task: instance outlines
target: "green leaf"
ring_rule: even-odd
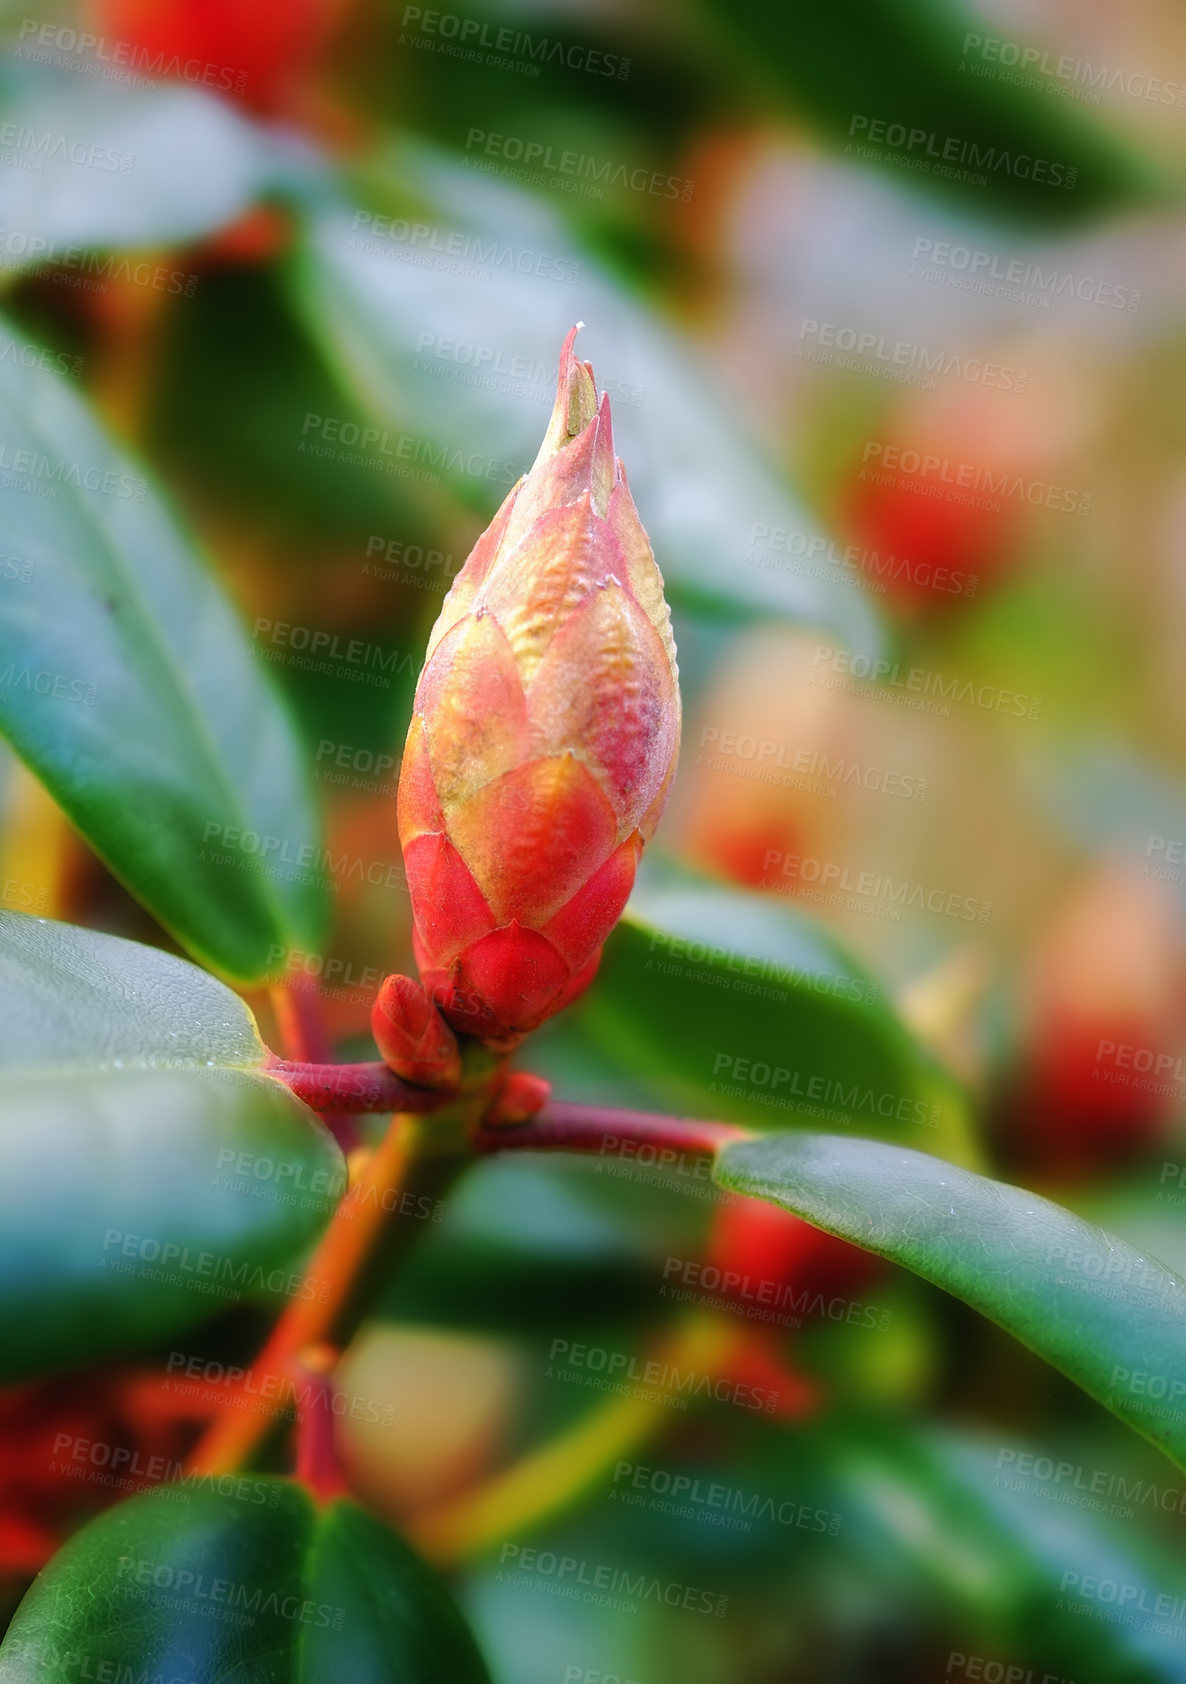
[[[921,1139],[943,1151],[966,1152],[963,1107],[887,1004],[879,984],[811,918],[788,903],[677,872],[640,879],[624,917],[607,942],[596,982],[577,1010],[584,1029],[621,1068],[648,1078],[666,1104],[766,1128],[857,1121],[862,1129],[898,1139]]]
[[[298,1256],[323,1229],[346,1182],[342,1154],[316,1116],[262,1069],[266,1053],[244,1002],[208,974],[182,960],[136,943],[4,911],[0,917],[0,1377],[9,1380],[132,1348],[198,1321],[250,1295],[273,1293],[281,1301],[302,1290]]]
[[[1002,1655],[1025,1655],[1037,1681],[1044,1671],[1088,1684],[1179,1684],[1184,1675],[1181,1644],[1151,1612],[1158,1596],[1176,1595],[1181,1565],[1157,1543],[1148,1526],[1108,1519],[1109,1504],[1087,1495],[1079,1502],[1070,1480],[1107,1469],[1078,1463],[1079,1452],[1064,1445],[1042,1449],[1013,1438],[998,1442],[928,1423],[920,1428],[893,1422],[848,1420],[809,1434],[803,1450],[845,1514],[843,1575],[878,1582],[887,1601],[910,1609],[916,1622],[951,1632],[954,1646]],[[1075,1593],[1084,1582],[1130,1588],[1129,1608],[1144,1600],[1142,1612],[1113,1622],[1107,1603],[1094,1603],[1104,1618],[1087,1618],[1079,1609],[1093,1606]],[[1017,1475],[1011,1459],[1029,1454],[1030,1464],[1057,1469],[1067,1485]],[[1154,1474],[1145,1482],[1135,1472],[1128,1488],[1161,1489]]]
[[[40,66],[12,56],[0,63],[0,104],[18,142],[12,149],[19,161],[0,171],[0,227],[4,228],[3,267],[9,270],[58,262],[74,273],[97,280],[125,275],[165,293],[184,293],[191,277],[165,264],[165,280],[153,274],[155,262],[139,271],[122,259],[86,257],[78,248],[101,252],[145,251],[194,239],[224,227],[294,169],[271,138],[206,89],[169,81],[141,87],[136,76],[123,83],[84,73],[95,63],[84,53],[62,53],[73,71]],[[36,44],[26,41],[20,51],[36,51]]]
[[[842,583],[779,572],[747,562],[756,522],[814,537],[817,531],[755,439],[746,436],[728,401],[698,369],[696,352],[574,243],[560,219],[532,195],[462,167],[419,143],[403,141],[380,161],[387,190],[381,209],[403,238],[370,235],[372,212],[326,196],[311,208],[304,245],[290,274],[298,307],[339,379],[387,430],[363,451],[389,471],[442,477],[488,513],[535,457],[553,401],[559,345],[574,321],[588,322],[579,347],[611,394],[618,450],[671,595],[729,616],[777,613],[829,629],[851,646],[871,654],[881,641],[869,600]],[[477,378],[470,366],[434,354],[447,340],[483,354],[483,371],[497,357],[499,371]],[[336,440],[313,429],[304,442],[332,457]]]
[[[782,1134],[728,1145],[718,1155],[714,1177],[727,1189],[767,1199],[826,1230],[911,1269],[991,1318],[1186,1469],[1186,1283],[1156,1259],[1032,1192],[988,1179],[916,1151],[869,1141],[822,1135]]]
[[[759,76],[818,127],[849,163],[881,168],[904,186],[960,200],[967,209],[1054,226],[1084,219],[1128,202],[1167,195],[1166,178],[1064,97],[1072,82],[1009,68],[998,51],[1002,34],[1015,41],[1014,32],[946,0],[903,0],[888,9],[877,0],[842,0],[831,6],[770,8],[761,0],[710,0],[720,39],[739,48]],[[995,60],[975,43],[999,42]],[[874,122],[887,124],[877,145]],[[889,125],[902,133],[891,140]]]
[[[74,1684],[84,1660],[93,1678],[180,1678],[187,1684],[326,1684],[331,1678],[366,1684],[487,1684],[490,1677],[460,1614],[440,1582],[407,1545],[371,1516],[345,1500],[316,1509],[307,1492],[287,1480],[237,1475],[189,1481],[142,1494],[100,1516],[77,1533],[43,1570],[21,1604],[0,1649],[1,1684]]]
[[[118,450],[62,379],[16,357],[0,360],[0,507],[9,549],[24,568],[0,624],[0,729],[115,873],[185,946],[229,977],[255,982],[275,966],[275,947],[320,950],[328,906],[317,819],[295,731],[220,585],[195,555],[135,463]]]
[[[441,1221],[429,1223],[423,1239],[387,1285],[375,1313],[388,1320],[494,1331],[518,1340],[532,1333],[551,1335],[559,1323],[579,1327],[620,1319],[623,1324],[654,1319],[657,1235],[664,1230],[648,1202],[645,1222],[633,1217],[628,1185],[596,1179],[596,1165],[579,1160],[540,1161],[541,1155],[517,1153],[479,1163],[454,1191]],[[708,1181],[696,1183],[715,1202],[721,1197]],[[609,1188],[603,1208],[589,1194]],[[704,1211],[704,1203],[693,1203],[692,1217]]]

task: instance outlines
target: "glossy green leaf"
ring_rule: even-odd
[[[14,161],[0,171],[0,218],[3,268],[10,271],[51,262],[97,285],[115,276],[166,294],[183,295],[197,282],[187,265],[145,260],[141,265],[110,253],[149,252],[213,232],[240,215],[295,168],[263,129],[249,123],[211,89],[171,81],[156,84],[124,67],[125,81],[93,74],[97,60],[83,51],[57,53],[68,70],[29,62],[39,48],[35,38],[20,41],[15,54],[0,62],[0,97]]]
[[[486,175],[476,175],[421,144],[405,141],[383,161],[391,179],[402,184],[398,204],[385,199],[378,223],[372,211],[327,197],[314,205],[292,278],[299,307],[334,372],[373,414],[380,431],[368,442],[314,424],[303,443],[329,458],[348,447],[389,474],[445,480],[488,513],[534,459],[552,405],[559,345],[575,320],[588,323],[578,345],[611,395],[617,446],[670,593],[732,616],[771,613],[829,628],[849,645],[869,653],[880,645],[876,619],[867,599],[841,582],[773,570],[749,562],[757,522],[814,537],[817,529],[772,465],[761,441],[746,436],[726,397],[698,370],[696,352],[574,243],[561,220],[536,198]],[[447,342],[463,348],[458,359],[436,354]]]
[[[892,1010],[880,985],[811,918],[789,903],[684,874],[651,875],[640,881],[624,917],[607,942],[596,982],[578,1009],[585,1030],[621,1068],[649,1079],[665,1103],[699,1114],[774,1128],[849,1124],[899,1140],[924,1141],[936,1150],[963,1150],[963,1111]]]
[[[903,1265],[994,1320],[1186,1469],[1186,1282],[1155,1258],[1034,1193],[982,1177],[917,1151],[866,1140],[789,1133],[729,1145],[718,1154],[715,1177],[726,1189],[768,1199],[825,1230]]]
[[[275,965],[274,947],[319,950],[326,917],[326,880],[316,815],[295,731],[222,588],[190,548],[137,464],[116,448],[63,379],[13,358],[0,358],[0,507],[9,552],[22,566],[0,626],[0,729],[115,873],[190,950],[233,979],[256,981]]]
[[[905,187],[959,199],[970,210],[1051,224],[1072,222],[1169,189],[1157,170],[1064,96],[1074,83],[1041,75],[1041,49],[1020,74],[1016,67],[1027,42],[1016,29],[944,0],[905,0],[888,8],[876,0],[844,0],[825,7],[769,7],[760,0],[710,0],[721,39],[740,48],[763,81],[815,124],[848,162],[879,167]],[[1083,68],[1095,76],[1108,67],[1097,61]],[[1001,52],[1002,39],[1016,46],[1011,59]],[[1051,49],[1043,62],[1055,66],[1061,54]]]
[[[281,1479],[234,1475],[159,1488],[111,1509],[77,1533],[41,1573],[18,1610],[0,1650],[1,1684],[74,1684],[79,1677],[181,1679],[186,1684],[326,1684],[337,1679],[366,1684],[488,1684],[488,1673],[461,1616],[439,1580],[406,1544],[373,1517],[344,1500],[319,1509],[302,1488]]]
[[[0,1379],[12,1379],[144,1344],[250,1297],[272,1294],[280,1306],[302,1287],[299,1255],[324,1227],[345,1184],[345,1162],[327,1129],[284,1086],[262,1073],[265,1051],[246,1006],[228,988],[187,962],[130,941],[4,911],[0,926]]]

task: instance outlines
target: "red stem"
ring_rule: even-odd
[[[730,1124],[551,1099],[526,1124],[481,1126],[474,1136],[474,1148],[483,1155],[508,1150],[562,1151],[610,1156],[627,1145],[708,1158],[729,1141],[747,1137],[748,1131]],[[286,1061],[271,1055],[265,1068],[314,1110],[344,1113],[393,1112],[427,1114],[443,1108],[456,1097],[452,1091],[427,1089],[406,1083],[381,1062],[324,1065]]]
[[[381,1061],[339,1064],[304,1063],[285,1060],[270,1054],[265,1066],[266,1072],[281,1081],[309,1106],[320,1113],[352,1114],[401,1112],[423,1114],[441,1109],[456,1097],[455,1092],[417,1087],[403,1081]]]
[[[528,1123],[512,1126],[483,1127],[474,1138],[477,1151],[491,1153],[507,1150],[550,1150],[608,1155],[620,1152],[624,1145],[654,1147],[657,1152],[672,1151],[698,1157],[713,1157],[719,1148],[734,1139],[746,1138],[749,1131],[724,1123],[674,1117],[664,1114],[550,1100]]]
[[[324,1023],[318,999],[298,983],[287,983],[271,988],[271,999],[285,1052],[302,1062],[330,1062],[333,1054],[332,1045]]]
[[[297,1358],[292,1365],[292,1374],[299,1387],[300,1415],[296,1439],[296,1478],[314,1494],[319,1503],[327,1503],[346,1493],[346,1482],[338,1459],[335,1435],[334,1386],[331,1370]],[[315,1356],[326,1354],[324,1346]]]
[[[325,1022],[319,999],[298,982],[275,985],[270,992],[284,1051],[301,1063],[328,1064],[333,1058],[333,1046]],[[321,1106],[315,1106],[344,1153],[348,1153],[359,1144],[358,1128],[350,1115]]]

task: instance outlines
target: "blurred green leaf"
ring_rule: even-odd
[[[0,1649],[0,1676],[6,1684],[74,1684],[81,1656],[95,1678],[181,1677],[188,1684],[221,1684],[234,1678],[255,1684],[325,1684],[332,1679],[384,1684],[488,1684],[488,1673],[458,1610],[437,1578],[403,1541],[359,1507],[341,1500],[319,1509],[305,1490],[287,1481],[250,1475],[191,1481],[142,1494],[100,1516],[74,1536],[41,1574],[22,1603]]]
[[[854,1681],[985,1677],[999,1684],[1016,1665],[1013,1684],[1141,1684],[1181,1684],[1186,1674],[1181,1641],[1152,1616],[1118,1620],[1085,1618],[1064,1574],[1136,1587],[1151,1608],[1157,1595],[1178,1595],[1179,1563],[1137,1522],[1118,1523],[1085,1503],[1051,1502],[1049,1490],[1028,1494],[996,1466],[1003,1450],[1043,1452],[1021,1438],[989,1439],[947,1427],[832,1409],[825,1420],[798,1422],[793,1433],[756,1415],[739,1424],[729,1441],[671,1429],[662,1445],[606,1467],[579,1510],[530,1533],[530,1544],[557,1557],[632,1567],[729,1596],[726,1616],[691,1630],[697,1656],[713,1632],[722,1633],[728,1658],[721,1667],[687,1665],[683,1677],[812,1684],[823,1676]],[[513,1591],[495,1558],[474,1572],[469,1602],[489,1633],[491,1654],[515,1651],[514,1631],[533,1623],[531,1572],[515,1575],[524,1589]],[[662,1655],[664,1681],[682,1676],[671,1663],[687,1620],[678,1609],[654,1609],[672,1622],[647,1634],[635,1667],[620,1674],[647,1680],[646,1655]],[[519,1667],[507,1674],[508,1684],[561,1676]],[[649,1617],[645,1600],[624,1623],[633,1631]],[[619,1658],[630,1651],[603,1643],[589,1651]],[[567,1652],[583,1653],[570,1625]],[[955,1652],[978,1661],[972,1670],[952,1658]],[[499,1605],[514,1596],[514,1612]]]
[[[478,1163],[452,1194],[440,1220],[428,1223],[423,1238],[385,1287],[377,1313],[389,1319],[499,1331],[515,1337],[605,1318],[651,1319],[665,1307],[654,1297],[665,1227],[648,1204],[646,1224],[634,1219],[621,1182],[598,1180],[596,1163],[546,1161],[541,1155],[516,1153]],[[601,1204],[587,1197],[589,1187],[611,1191]],[[721,1196],[707,1183],[714,1202]]]
[[[1182,1684],[1186,1671],[1180,1640],[1157,1628],[1170,1623],[1150,1615],[1157,1596],[1179,1594],[1180,1566],[1138,1526],[1117,1523],[1091,1512],[1092,1504],[1050,1500],[1051,1489],[1016,1475],[1007,1453],[1042,1455],[1014,1437],[1000,1444],[930,1424],[923,1430],[895,1423],[848,1420],[806,1435],[805,1456],[843,1516],[844,1573],[874,1579],[887,1599],[915,1610],[915,1620],[938,1621],[950,1632],[952,1645],[1007,1665],[1025,1663],[1038,1681],[1045,1671],[1084,1684]],[[1076,1589],[1085,1579],[1132,1588],[1131,1605],[1145,1595],[1145,1610],[1115,1621],[1111,1604],[1097,1601],[1098,1618],[1084,1618]],[[1059,1499],[1074,1494],[1054,1488]]]
[[[1072,1183],[1065,1192],[1066,1201],[1083,1219],[1103,1226],[1137,1248],[1151,1250],[1178,1273],[1186,1277],[1186,1227],[1181,1212],[1186,1202],[1186,1166],[1172,1159],[1163,1159],[1159,1165],[1138,1163],[1126,1172],[1115,1171],[1105,1180]]]
[[[1053,227],[1096,216],[1120,205],[1168,196],[1170,184],[1163,174],[1065,99],[1067,82],[1041,76],[1032,65],[1013,70],[999,57],[984,56],[978,43],[1015,37],[1009,28],[945,0],[901,0],[891,8],[875,0],[842,0],[830,6],[770,8],[761,0],[707,0],[719,39],[743,53],[756,75],[817,126],[848,162],[881,166],[901,185],[957,199],[965,208]],[[875,145],[876,121],[893,127],[902,137],[891,144],[889,126]]]
[[[324,567],[329,554],[344,572],[351,551],[365,559],[367,536],[383,533],[441,541],[440,527],[419,530],[405,499],[407,483],[351,463],[312,455],[302,448],[304,417],[332,415],[362,426],[366,419],[330,375],[272,266],[239,264],[218,267],[203,275],[196,297],[172,313],[161,352],[150,420],[154,456],[170,479],[198,501],[215,505],[243,529],[259,533],[288,566]]]
[[[577,1011],[565,1011],[544,1024],[531,1036],[517,1061],[548,1080],[566,1100],[644,1110],[654,1100],[653,1090],[626,1069],[613,1048],[595,1042]],[[717,1194],[709,1187],[708,1193],[715,1203]]]
[[[75,73],[41,66],[12,55],[0,62],[0,102],[7,134],[15,135],[14,161],[0,169],[0,268],[15,270],[52,262],[97,280],[125,274],[126,259],[85,259],[79,247],[101,252],[147,251],[208,235],[232,221],[268,191],[305,170],[295,153],[286,155],[277,140],[208,91],[172,81],[149,86],[101,80],[83,73],[90,61],[80,53]],[[142,281],[166,292],[184,293],[186,283]]]
[[[556,1595],[541,1596],[539,1587],[525,1574],[508,1571],[493,1554],[468,1570],[463,1588],[466,1611],[489,1658],[495,1684],[563,1684],[565,1671],[582,1657],[581,1670],[593,1673],[587,1684],[598,1684],[598,1670],[626,1684],[639,1680],[664,1684],[672,1676],[669,1670],[655,1671],[657,1649],[647,1623],[624,1597],[602,1597],[607,1606]],[[563,1536],[561,1557],[569,1555],[572,1535]],[[721,1675],[703,1674],[704,1684],[716,1684]],[[569,1684],[586,1684],[579,1676]]]
[[[1156,1259],[1030,1191],[988,1179],[916,1151],[865,1140],[790,1133],[729,1144],[718,1155],[714,1176],[727,1189],[767,1199],[827,1231],[901,1264],[965,1301],[1008,1331],[1186,1469],[1186,1282]]]
[[[881,986],[819,925],[792,904],[674,871],[664,875],[654,870],[638,884],[624,917],[607,941],[596,982],[577,1009],[582,1027],[619,1067],[647,1079],[667,1104],[767,1128],[794,1126],[796,1122],[858,1120],[863,1132],[925,1139],[938,1150],[966,1151],[963,1107],[883,998]]]
[[[538,200],[407,139],[381,160],[388,179],[399,182],[402,196],[381,198],[386,231],[374,234],[374,212],[327,196],[314,202],[291,278],[299,306],[334,372],[387,431],[362,447],[396,473],[440,474],[487,512],[532,463],[550,413],[560,343],[575,320],[589,323],[579,347],[610,391],[619,452],[671,594],[735,617],[774,613],[827,628],[867,654],[881,645],[875,616],[866,598],[844,585],[748,565],[752,530],[760,522],[813,536],[817,529],[770,463],[760,442],[747,437],[725,398],[698,369],[696,352],[575,245],[563,223]],[[360,448],[356,434],[322,437],[313,427],[309,446]],[[471,349],[457,361],[435,355],[445,341]]]
[[[134,1347],[259,1292],[282,1298],[301,1288],[296,1258],[324,1227],[345,1184],[345,1162],[330,1135],[309,1110],[262,1070],[265,1051],[248,1008],[231,991],[194,965],[134,942],[12,913],[0,913],[0,1313],[0,1377],[7,1380]]]
[[[446,1246],[443,1242],[418,1249],[376,1312],[388,1320],[499,1333],[516,1339],[554,1333],[557,1326],[582,1328],[604,1324],[608,1316],[627,1327],[655,1310],[643,1295],[654,1292],[654,1271],[619,1259],[578,1260],[506,1245],[465,1242]]]
[[[5,468],[0,494],[7,543],[23,569],[0,628],[0,729],[115,873],[189,949],[232,978],[256,981],[274,964],[273,946],[319,950],[328,912],[318,822],[294,729],[221,587],[195,555],[135,462],[118,450],[63,379],[13,358],[0,360],[0,458]]]

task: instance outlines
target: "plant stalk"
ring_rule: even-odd
[[[625,1395],[608,1399],[549,1441],[528,1451],[521,1460],[474,1488],[410,1521],[407,1530],[420,1551],[442,1567],[476,1554],[571,1506],[616,1462],[631,1455],[666,1425],[683,1394],[638,1386]],[[724,1318],[697,1311],[684,1319],[655,1345],[651,1354],[665,1369],[676,1368],[712,1378],[725,1373],[746,1342],[747,1331],[728,1326]]]
[[[674,1161],[664,1153],[712,1158],[725,1143],[750,1136],[751,1131],[729,1124],[633,1110],[549,1100],[527,1123],[481,1127],[475,1138],[476,1149],[483,1154],[512,1150],[560,1151],[609,1156],[621,1154],[624,1148],[652,1148],[656,1155],[651,1161],[657,1164]]]
[[[285,1084],[301,1100],[319,1113],[330,1112],[345,1114],[387,1113],[426,1114],[442,1110],[457,1098],[456,1092],[417,1087],[405,1082],[380,1061],[335,1064],[292,1061],[269,1054],[264,1072]]]
[[[284,1395],[291,1390],[293,1369],[308,1346],[325,1342],[344,1349],[370,1307],[376,1284],[387,1278],[474,1154],[470,1140],[489,1098],[490,1071],[488,1064],[477,1073],[479,1078],[444,1114],[429,1121],[410,1113],[397,1113],[380,1144],[363,1162],[306,1267],[303,1291],[280,1317],[250,1371],[256,1385],[276,1378]],[[186,1471],[199,1474],[232,1472],[244,1465],[269,1426],[268,1418],[227,1408],[216,1417],[191,1454]]]

